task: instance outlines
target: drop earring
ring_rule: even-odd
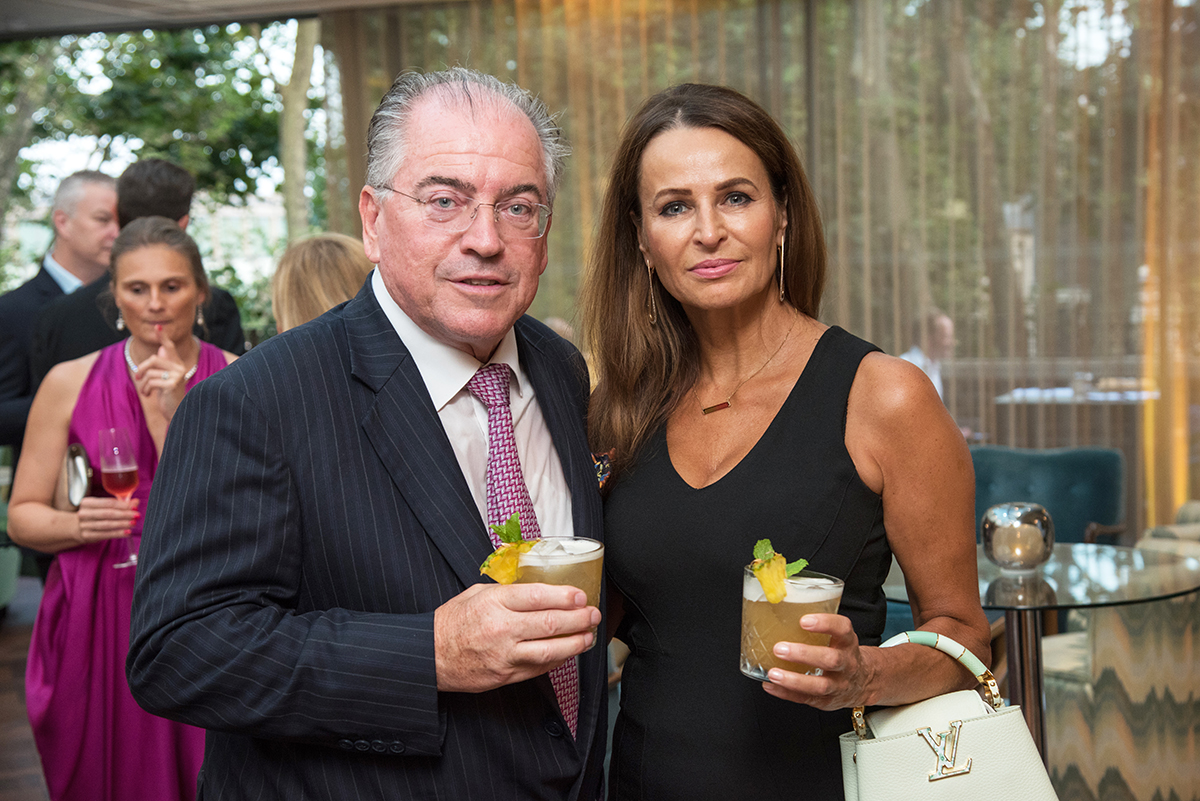
[[[779,284],[779,300],[782,304],[785,300],[784,279],[784,270],[785,266],[784,255],[784,241],[781,240],[779,247],[779,269],[780,273]]]
[[[647,258],[646,263],[648,272],[649,290],[649,296],[647,304],[648,316],[649,321],[652,326],[656,325],[658,318],[655,297],[655,292],[653,280],[653,270]]]
[[[125,322],[123,319],[122,313],[120,309],[118,309],[118,313],[115,324],[117,331],[123,331],[127,328]]]
[[[203,326],[205,325],[205,319],[202,311],[200,307],[197,307],[196,312],[196,320],[195,318],[196,325]]]

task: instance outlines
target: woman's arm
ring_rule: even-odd
[[[912,609],[918,628],[948,635],[989,663],[989,628],[980,606],[974,532],[974,475],[966,442],[923,372],[911,364],[880,354],[871,354],[863,360],[850,393],[845,443],[863,481],[883,499],[884,520],[889,544],[905,575]],[[972,685],[972,679],[953,659],[925,647],[908,645],[887,649],[860,647],[848,619],[834,615],[813,615],[802,623],[806,629],[831,633],[830,649],[789,644],[787,658],[826,668],[826,675],[819,677],[782,673],[783,683],[767,688],[773,694],[828,709],[875,704],[894,705],[912,702]]]
[[[93,541],[125,536],[137,517],[136,501],[122,502],[112,498],[85,498],[78,513],[53,509],[52,502],[68,443],[68,429],[75,402],[95,356],[89,356],[57,365],[47,375],[33,400],[9,505],[9,536],[18,544],[48,553],[55,553]]]

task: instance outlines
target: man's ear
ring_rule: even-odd
[[[360,217],[362,222],[362,237],[364,247],[368,260],[375,264],[379,264],[381,258],[378,243],[378,218],[382,211],[380,199],[376,196],[374,188],[365,185],[360,193],[359,206]]]
[[[190,221],[190,214],[186,214],[177,220],[177,224],[181,230],[186,231],[188,225]]]
[[[52,220],[56,236],[60,234],[62,230],[65,226],[69,219],[69,215],[64,211],[59,209],[53,212]]]

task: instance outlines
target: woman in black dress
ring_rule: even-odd
[[[903,704],[969,685],[971,680],[948,656],[911,644],[880,650],[886,607],[881,588],[893,553],[906,573],[916,626],[948,635],[987,660],[988,626],[978,602],[973,525],[973,475],[966,443],[922,371],[817,318],[825,271],[824,243],[817,206],[797,156],[781,129],[761,108],[734,90],[686,84],[655,95],[630,119],[616,155],[584,291],[585,322],[598,379],[588,420],[594,450],[611,453],[612,475],[605,487],[610,629],[630,646],[612,755],[610,799],[842,799],[837,735],[851,729],[850,707]],[[804,629],[832,635],[829,647],[781,644],[776,655],[822,668],[820,677],[775,669],[759,684],[739,673],[742,568],[764,536],[789,560],[807,558],[812,568],[846,581],[839,614],[805,616]]]

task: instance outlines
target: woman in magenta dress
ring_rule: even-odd
[[[9,509],[9,533],[15,542],[56,556],[47,579],[30,646],[26,683],[28,711],[52,801],[168,801],[193,799],[204,746],[204,731],[147,714],[136,705],[127,686],[124,667],[129,641],[130,612],[135,570],[114,567],[136,552],[142,526],[141,517],[172,416],[188,388],[236,358],[191,334],[209,290],[196,243],[171,220],[152,216],[136,220],[124,228],[111,249],[112,294],[119,312],[118,325],[131,333],[123,342],[55,367],[43,381],[32,406]],[[130,501],[117,500],[100,487],[98,430],[117,426],[129,431],[137,461],[139,483]],[[93,487],[76,512],[61,511],[52,506],[57,479],[68,446],[77,442],[86,450],[94,472]]]

